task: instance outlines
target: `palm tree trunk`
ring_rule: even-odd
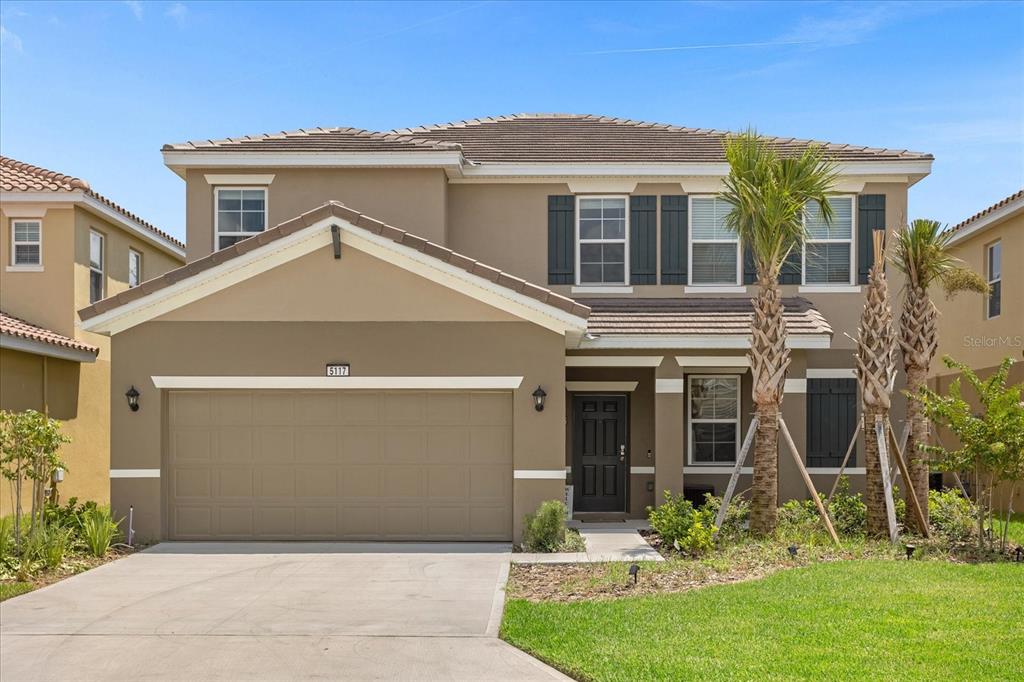
[[[916,495],[926,522],[928,521],[928,497],[930,468],[927,453],[921,450],[919,445],[927,444],[929,439],[929,429],[927,420],[922,413],[922,404],[915,400],[908,400],[907,411],[907,418],[911,426],[906,449],[908,460],[908,467],[911,479],[906,485],[905,499],[910,503],[910,495]],[[926,385],[927,369],[914,366],[907,369],[907,391],[912,394],[917,394],[922,386]],[[908,523],[919,532],[923,532],[914,515],[908,515]]]
[[[906,293],[907,298],[901,315],[900,340],[907,383],[907,394],[917,395],[926,384],[928,370],[935,354],[938,339],[936,310],[924,288],[908,285]],[[927,523],[928,517],[928,483],[929,467],[926,454],[919,447],[928,443],[929,429],[919,401],[911,399],[907,401],[907,420],[911,426],[906,451],[911,480],[906,483],[905,497],[909,503],[911,494],[916,495]],[[909,524],[920,532],[926,529],[919,528],[916,519],[911,515]]]
[[[867,534],[871,536],[888,536],[889,532],[884,489],[875,424],[875,417],[885,411],[873,409],[865,409],[864,414],[863,432],[865,441],[865,484],[866,528]]]
[[[750,530],[756,534],[771,534],[776,528],[778,500],[778,420],[780,412],[786,371],[790,362],[789,351],[785,343],[787,334],[780,289],[777,282],[777,271],[760,274],[758,282],[758,293],[753,302],[752,338],[749,356],[753,379],[752,395],[758,422],[754,445],[754,467],[751,502]]]

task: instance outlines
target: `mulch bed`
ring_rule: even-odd
[[[138,546],[131,548],[121,545],[111,548],[104,557],[98,558],[90,555],[78,554],[68,556],[60,567],[53,569],[42,569],[30,577],[27,582],[31,584],[33,590],[55,583],[67,578],[135,553],[144,547]],[[23,582],[11,577],[0,580],[0,582],[7,583]]]

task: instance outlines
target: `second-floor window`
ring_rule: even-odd
[[[230,246],[237,242],[266,230],[267,198],[265,188],[234,187],[217,187],[215,191],[215,249],[219,250]]]
[[[579,197],[578,243],[579,285],[624,285],[627,281],[627,197]]]
[[[129,288],[133,288],[139,285],[142,281],[142,254],[134,249],[129,249],[128,256],[128,284]]]
[[[806,220],[807,238],[804,247],[804,274],[805,284],[840,285],[853,285],[852,275],[853,241],[854,228],[853,219],[853,197],[836,197],[828,199],[833,215],[831,223],[826,223],[822,217],[820,205],[815,202],[810,202],[807,207]]]
[[[91,230],[89,248],[89,281],[90,303],[94,303],[104,298],[105,280],[105,270],[104,236]]]
[[[999,316],[1001,312],[1001,242],[998,241],[989,245],[986,250],[986,278],[991,290],[986,298],[986,317],[990,319]]]
[[[725,216],[732,210],[732,205],[721,199],[714,197],[693,197],[691,201],[690,240],[690,283],[694,285],[739,285],[740,253],[738,235],[725,225]]]
[[[37,220],[14,220],[11,223],[12,251],[11,265],[16,268],[21,267],[36,267],[41,265],[41,222]]]

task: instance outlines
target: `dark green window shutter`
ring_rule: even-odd
[[[638,285],[645,284],[657,284],[657,196],[630,196],[630,284]]]
[[[858,272],[858,284],[867,284],[869,272],[873,264],[872,230],[885,230],[885,195],[859,195],[858,200],[857,254]]]
[[[575,253],[574,249],[575,221],[575,196],[548,196],[548,284],[575,284]]]
[[[742,280],[745,285],[755,284],[757,280],[757,276],[756,267],[752,251],[749,247],[744,246],[743,251],[743,278]]]
[[[661,197],[661,284],[688,284],[688,197],[684,195],[667,195]]]
[[[826,379],[807,379],[807,467],[839,467],[857,427],[857,389],[856,380],[851,378],[830,378]],[[857,453],[853,453],[846,466],[854,466]]]

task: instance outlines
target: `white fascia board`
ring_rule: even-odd
[[[652,177],[678,179],[688,177],[713,176],[724,177],[728,175],[729,167],[727,163],[523,163],[495,163],[466,166],[462,171],[464,178],[535,177]],[[932,160],[915,160],[911,161],[887,161],[849,162],[837,164],[838,176],[884,176],[922,174],[931,173]]]
[[[271,185],[275,177],[275,174],[203,174],[207,183],[214,186],[221,185]]]
[[[733,335],[619,335],[615,336],[600,336],[592,339],[582,338],[579,349],[746,349],[750,347],[749,338]],[[814,335],[788,335],[786,346],[792,349],[827,349],[831,347],[831,337],[825,333]]]
[[[677,364],[681,367],[728,367],[749,368],[750,364],[748,355],[738,355],[736,356],[676,356]]]
[[[164,164],[172,169],[189,168],[224,168],[258,167],[264,168],[287,167],[425,167],[461,168],[464,162],[461,151],[381,152],[258,152],[169,150],[162,152]]]
[[[565,367],[660,367],[664,357],[660,355],[650,355],[648,356],[565,356]]]
[[[632,392],[636,390],[639,382],[633,381],[565,381],[566,391],[573,392],[597,392],[601,391],[618,392]]]
[[[997,224],[1019,212],[1024,210],[1024,197],[1022,197],[981,217],[966,227],[959,229],[950,240],[949,244],[955,244],[961,242],[986,229]]]
[[[298,376],[151,376],[152,383],[158,389],[235,389],[270,390],[274,389],[387,390],[514,390],[519,388],[523,380],[522,376],[380,376],[354,377]]]
[[[279,265],[327,246],[332,242],[330,227],[334,223],[340,226],[342,243],[381,259],[487,304],[560,333],[585,331],[586,320],[526,296],[426,254],[352,225],[346,221],[331,216],[303,229],[135,300],[101,314],[82,323],[82,328],[92,332],[115,334],[222,290]]]
[[[0,334],[0,348],[23,352],[35,355],[76,362],[92,363],[96,361],[97,357],[93,352],[65,347],[17,336],[5,334]]]

